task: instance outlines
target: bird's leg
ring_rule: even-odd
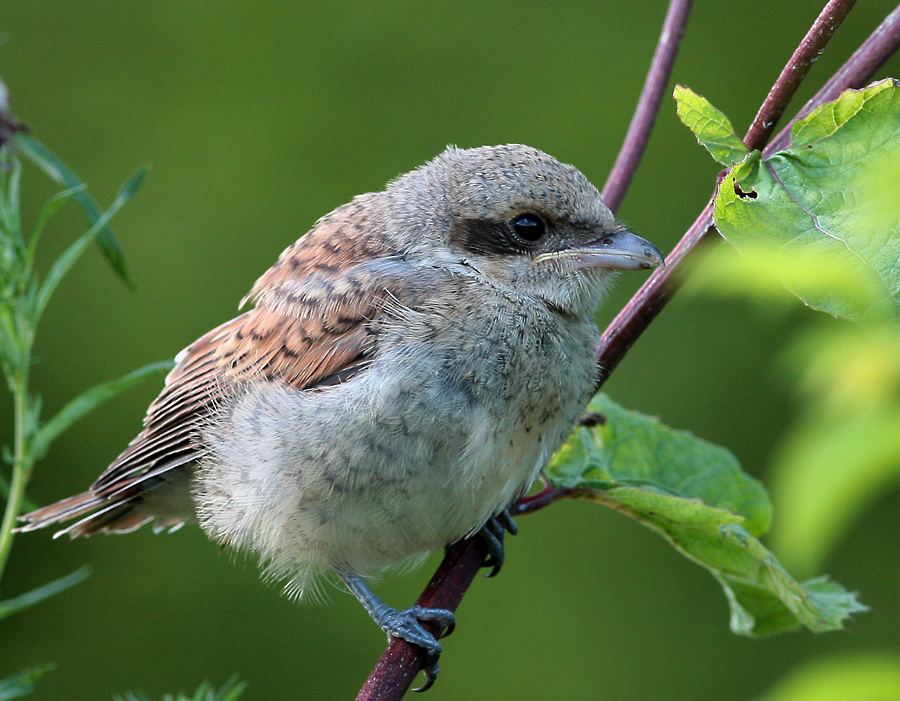
[[[455,619],[453,613],[445,609],[416,606],[403,610],[395,609],[382,602],[360,576],[352,574],[338,573],[340,578],[360,602],[371,617],[390,637],[398,637],[424,649],[428,655],[424,671],[426,683],[415,691],[420,692],[425,691],[432,686],[437,677],[439,670],[438,662],[442,648],[436,637],[422,626],[420,621],[438,621],[446,627],[443,636],[449,635],[455,627]]]
[[[506,531],[515,536],[518,532],[518,527],[507,508],[490,518],[480,530],[478,534],[486,543],[488,550],[488,556],[483,565],[492,569],[486,576],[492,577],[498,574],[504,564],[505,558],[504,539]]]

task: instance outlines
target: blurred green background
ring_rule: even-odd
[[[445,146],[525,142],[576,165],[601,186],[632,113],[665,11],[664,2],[244,2],[157,2],[4,0],[0,14],[0,69],[20,118],[87,182],[100,204],[108,204],[122,180],[146,162],[153,168],[139,195],[113,222],[139,286],[130,293],[93,249],[63,284],[43,323],[33,381],[50,413],[82,389],[173,353],[236,312],[236,303],[281,251],[330,209],[431,158]],[[831,556],[825,569],[873,608],[839,634],[800,633],[762,641],[737,638],[728,631],[726,602],[713,578],[672,551],[659,537],[613,512],[585,503],[562,503],[522,520],[501,577],[476,581],[458,612],[459,629],[445,646],[440,680],[428,698],[754,699],[795,666],[825,654],[899,651],[900,514],[893,491],[869,509]],[[16,595],[91,562],[95,571],[87,583],[4,621],[0,635],[0,677],[34,664],[54,660],[59,668],[41,681],[34,699],[111,699],[113,692],[139,688],[154,696],[239,674],[251,683],[245,699],[351,699],[383,648],[384,639],[352,597],[334,591],[330,606],[297,606],[258,580],[256,563],[218,551],[195,527],[169,537],[142,531],[128,536],[52,541],[48,531],[18,537],[3,585],[3,596]],[[749,472],[764,479],[769,458],[793,413],[792,386],[776,358],[787,334],[812,314],[801,308],[775,322],[749,305],[687,296],[676,298],[630,353],[606,388],[615,400],[731,448]],[[673,78],[710,98],[743,132],[782,65],[821,8],[820,0],[727,2],[697,1]],[[667,252],[711,195],[716,166],[677,119],[668,99],[641,169],[619,215]],[[36,473],[29,495],[42,504],[83,490],[132,438],[160,382],[154,381],[106,406],[60,439]],[[893,6],[893,2],[860,2],[812,72],[798,104],[838,67]],[[414,574],[388,577],[377,591],[394,606],[412,603],[438,560]],[[83,229],[78,208],[71,205],[47,235],[46,261]],[[24,183],[32,209],[55,188],[31,168]],[[602,317],[609,320],[645,276],[628,274]],[[0,405],[0,443],[11,442],[9,402]],[[897,57],[878,76],[900,75]]]

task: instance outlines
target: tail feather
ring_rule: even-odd
[[[19,517],[20,525],[16,530],[20,532],[27,532],[74,520],[71,524],[54,534],[54,538],[66,535],[73,538],[101,533],[129,533],[152,521],[154,533],[175,531],[186,523],[196,521],[189,489],[184,488],[187,477],[176,473],[175,479],[159,480],[148,489],[148,482],[141,482],[139,488],[111,495],[99,495],[91,491],[73,496]]]
[[[149,521],[153,520],[153,516],[134,510],[140,498],[135,498],[125,501],[107,502],[104,507],[87,515],[64,529],[55,533],[53,537],[57,538],[66,535],[73,539],[80,536],[87,536],[99,533],[126,533],[135,530]]]
[[[104,503],[104,499],[90,492],[86,492],[59,501],[19,517],[19,521],[25,524],[18,527],[16,532],[28,532],[66,521],[89,513]]]

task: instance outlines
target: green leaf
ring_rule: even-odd
[[[835,290],[807,284],[803,276],[786,276],[784,284],[813,308],[854,320],[881,318],[900,319],[900,183],[900,84],[888,79],[858,91],[847,91],[835,102],[821,106],[792,128],[792,146],[763,162],[752,156],[734,168],[720,187],[716,199],[715,219],[718,230],[740,251],[763,244],[776,250],[788,269],[843,268],[843,276],[865,280],[863,287],[878,289],[877,300],[863,304]]]
[[[104,231],[108,222],[122,206],[126,204],[136,192],[147,172],[147,168],[142,168],[133,175],[120,189],[115,199],[108,209],[99,216],[93,226],[73,243],[57,258],[40,288],[35,306],[35,323],[42,313],[59,283],[93,239]]]
[[[612,507],[642,523],[666,538],[679,552],[709,570],[723,588],[731,608],[731,628],[737,634],[759,636],[805,627],[816,632],[839,629],[849,614],[866,609],[838,584],[815,579],[802,585],[793,579],[756,537],[768,529],[771,518],[770,504],[762,484],[741,471],[733,455],[692,435],[665,427],[656,419],[622,409],[601,393],[591,402],[589,409],[606,417],[604,425],[591,429],[580,429],[550,463],[545,473],[552,487],[574,489],[574,495]]]
[[[606,424],[592,430],[582,429],[554,457],[545,471],[556,486],[585,485],[602,489],[627,486],[650,490],[682,499],[702,499],[712,506],[734,512],[734,518],[727,517],[726,522],[739,521],[755,536],[768,532],[771,521],[771,504],[762,484],[742,471],[736,458],[728,451],[685,432],[666,427],[656,419],[623,409],[602,392],[594,398],[588,408],[606,418]]]
[[[9,179],[5,186],[6,198],[0,197],[2,204],[0,208],[0,222],[4,231],[8,233],[14,243],[20,246],[24,243],[21,234],[20,201],[21,163],[13,158]]]
[[[13,675],[0,680],[0,701],[8,701],[26,696],[33,692],[37,681],[40,678],[48,672],[55,668],[54,663],[44,663],[46,664],[31,667]]]
[[[62,433],[79,420],[103,403],[133,387],[151,375],[163,371],[169,371],[174,365],[174,361],[162,361],[146,365],[120,378],[99,384],[85,391],[65,405],[58,413],[41,427],[34,439],[32,446],[33,459],[38,460],[44,455],[52,442]]]
[[[695,93],[687,87],[677,85],[674,92],[678,117],[693,133],[697,139],[710,153],[716,161],[728,167],[744,159],[748,151],[725,114],[714,107],[706,98]]]
[[[19,132],[13,136],[12,141],[17,151],[26,156],[56,182],[69,189],[86,186],[74,172],[70,169],[51,151],[32,136]],[[114,270],[127,285],[134,286],[122,249],[111,228],[107,224],[108,219],[99,226],[97,239],[103,253]],[[102,216],[100,207],[86,191],[80,191],[75,197],[92,227],[96,227]]]
[[[59,593],[79,583],[88,577],[91,571],[90,567],[84,566],[72,573],[12,599],[0,601],[0,619],[9,616]]]
[[[816,660],[805,664],[793,671],[773,689],[758,701],[847,701],[853,699],[869,701],[895,701],[900,698],[900,656],[884,653],[859,653]]]

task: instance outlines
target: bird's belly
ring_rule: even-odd
[[[529,487],[541,466],[564,439],[587,396],[584,389],[545,383],[553,397],[537,396],[482,398],[443,380],[427,363],[419,363],[416,375],[368,372],[350,382],[319,392],[297,392],[264,383],[251,388],[223,412],[221,420],[203,438],[210,452],[199,468],[195,496],[200,523],[212,538],[229,545],[257,552],[274,578],[290,578],[289,588],[301,592],[312,575],[334,568],[367,575],[439,548],[473,532]]]

